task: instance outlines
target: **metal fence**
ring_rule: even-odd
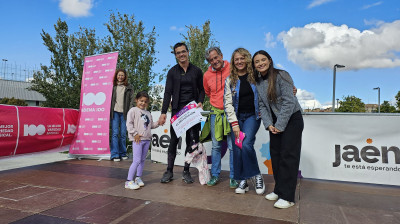
[[[33,79],[33,75],[36,71],[40,70],[40,67],[35,65],[34,67],[30,66],[24,65],[26,66],[15,64],[17,63],[9,63],[7,59],[2,59],[0,66],[0,79],[6,80],[23,81],[29,82]]]

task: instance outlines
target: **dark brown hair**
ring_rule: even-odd
[[[261,80],[261,75],[256,69],[254,63],[254,57],[260,54],[266,56],[270,62],[268,70],[266,75],[268,78],[268,83],[267,96],[269,100],[275,103],[276,103],[277,98],[276,93],[276,85],[275,87],[277,76],[280,70],[275,68],[274,67],[273,61],[271,57],[266,51],[262,50],[260,50],[255,53],[252,58],[252,66],[254,71],[254,75],[256,82],[260,82]]]
[[[127,86],[128,84],[128,80],[127,73],[125,69],[119,68],[121,69],[117,69],[115,72],[113,80],[113,84],[114,86],[118,85],[118,83],[117,76],[119,72],[123,72],[125,74],[125,78],[123,82],[123,85]]]

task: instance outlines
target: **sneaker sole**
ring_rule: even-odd
[[[275,208],[284,209],[289,208],[295,205],[293,204],[295,203],[290,203],[290,205],[286,206],[284,206],[274,205]]]
[[[133,188],[125,187],[125,189],[135,190],[140,189],[140,187],[136,188]]]
[[[170,179],[165,181],[161,180],[159,181],[162,183],[168,183],[172,181],[173,179],[172,178]]]
[[[249,192],[249,187],[247,187],[243,190],[245,191],[236,191],[235,189],[235,193],[238,194],[245,194],[248,190]]]
[[[195,182],[193,181],[188,181],[182,177],[182,182],[183,180],[186,184],[190,184]]]
[[[277,195],[274,197],[270,196],[272,197],[268,197],[269,194],[268,193],[265,197],[266,200],[275,201],[279,199],[279,196]]]

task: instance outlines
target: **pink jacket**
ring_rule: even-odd
[[[152,135],[151,134],[151,129],[157,128],[159,126],[158,121],[153,123],[153,119],[151,114],[149,111],[143,110],[137,107],[132,107],[129,111],[127,115],[127,119],[126,124],[128,133],[128,137],[130,141],[134,141],[134,136],[138,134],[141,135],[141,140],[151,140]]]

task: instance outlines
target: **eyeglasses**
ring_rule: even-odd
[[[187,50],[182,50],[184,51],[177,52],[174,54],[178,55],[187,53]]]

